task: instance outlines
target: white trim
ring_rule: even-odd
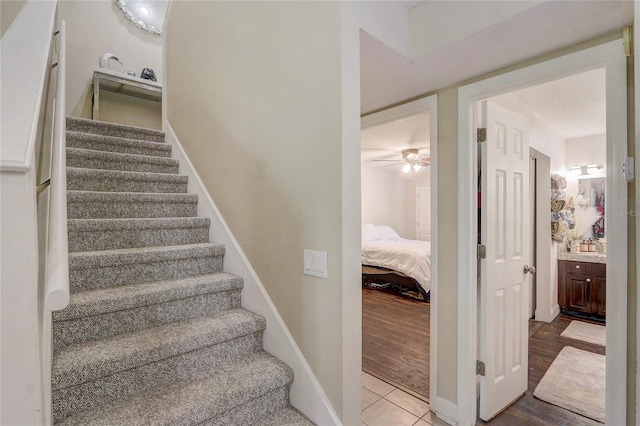
[[[531,237],[535,239],[536,251],[535,255],[536,279],[536,287],[534,296],[536,301],[535,317],[537,321],[551,322],[559,312],[559,306],[557,302],[557,290],[554,295],[552,292],[555,288],[551,274],[552,261],[557,262],[553,250],[557,250],[556,244],[548,237],[551,233],[551,222],[549,205],[551,188],[549,184],[550,168],[550,156],[534,148],[530,148],[530,156],[537,160],[536,181],[536,211],[535,215],[536,225],[536,234]]]
[[[431,162],[430,173],[431,197],[433,201],[438,199],[438,172],[437,149],[438,144],[437,113],[437,95],[433,95],[394,107],[361,118],[361,128],[396,120],[429,109],[430,155]],[[445,400],[437,397],[437,358],[436,354],[438,330],[438,308],[436,303],[438,295],[438,260],[439,256],[438,243],[438,202],[431,202],[431,283],[430,298],[431,302],[430,315],[430,370],[429,374],[430,382],[430,406],[434,412],[449,412],[438,404]]]
[[[476,144],[472,133],[475,123],[477,101],[522,88],[550,81],[586,70],[605,67],[607,76],[607,177],[608,211],[618,213],[627,212],[627,186],[620,166],[626,155],[626,61],[621,40],[617,40],[461,87],[458,92],[459,123],[458,132],[458,171],[460,177],[458,203],[458,259],[459,265],[458,288],[458,378],[457,387],[458,419],[460,425],[475,425],[477,404],[475,363],[477,343],[476,328],[477,315],[476,262],[476,229],[477,214],[475,204],[477,179]],[[606,414],[607,424],[626,424],[626,341],[627,319],[626,299],[627,273],[627,220],[616,221],[608,221],[608,239],[616,242],[610,244],[607,272],[607,353]]]
[[[163,127],[166,133],[165,142],[172,146],[172,158],[180,160],[179,172],[188,176],[188,192],[198,194],[198,215],[211,218],[210,238],[215,241],[226,246],[224,270],[244,278],[244,286],[242,292],[242,307],[265,317],[267,321],[267,327],[264,333],[264,349],[279,358],[293,369],[295,378],[291,388],[290,396],[292,405],[302,412],[318,425],[342,425],[328,398],[297,345],[256,273],[223,218],[178,139],[169,122],[164,122]]]
[[[457,425],[456,417],[458,409],[457,405],[454,402],[438,397],[434,399],[436,409],[432,403],[430,406],[430,410],[435,413],[438,418],[442,420],[451,425]]]

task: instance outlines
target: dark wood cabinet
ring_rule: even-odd
[[[604,317],[606,313],[606,264],[598,263],[582,262],[558,260],[558,279],[559,305],[563,310]]]

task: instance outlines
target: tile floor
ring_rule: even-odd
[[[363,371],[362,376],[362,424],[368,426],[443,426],[447,424],[437,418],[429,409],[429,404]]]

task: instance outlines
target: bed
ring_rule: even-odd
[[[428,301],[430,290],[430,272],[431,250],[429,241],[412,240],[400,238],[390,226],[365,224],[362,230],[362,263],[363,285],[375,288],[391,288],[405,295],[421,300]]]

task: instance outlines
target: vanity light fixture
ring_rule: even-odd
[[[596,174],[599,169],[598,165],[594,163],[591,163],[587,165],[572,165],[570,168],[570,172],[575,175],[581,176],[593,174]]]

